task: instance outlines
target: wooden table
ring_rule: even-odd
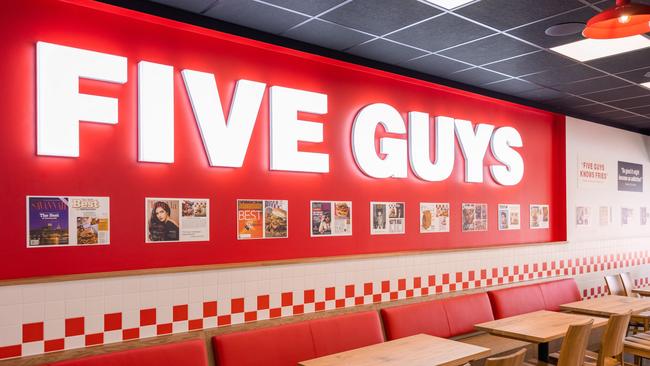
[[[542,310],[479,324],[475,325],[477,329],[482,330],[495,335],[526,341],[538,344],[538,357],[540,361],[549,362],[549,351],[548,346],[550,341],[557,339],[563,338],[571,324],[580,323],[590,319],[594,320],[593,328],[597,328],[606,325],[608,319],[575,314],[557,312]]]
[[[640,294],[642,296],[650,296],[650,286],[645,286],[647,287],[633,289],[632,292]]]
[[[402,366],[406,365],[415,366],[447,365],[451,366],[462,365],[470,361],[486,357],[490,354],[490,350],[486,348],[467,344],[451,340],[422,334],[398,339],[348,351],[300,362],[300,366],[332,366],[336,365],[357,366],[382,365],[391,366]]]
[[[601,297],[559,305],[561,309],[573,312],[592,315],[609,317],[614,314],[626,313],[628,310],[632,310],[633,314],[642,312],[642,311],[650,309],[650,299],[639,298],[611,295]]]

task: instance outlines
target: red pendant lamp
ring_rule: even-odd
[[[650,32],[650,6],[633,3],[629,0],[616,0],[616,5],[603,11],[589,20],[583,32],[584,37],[596,39],[608,39],[625,37],[642,34]]]

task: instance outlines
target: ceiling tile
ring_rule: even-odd
[[[383,35],[406,26],[413,23],[430,17],[440,13],[441,11],[433,7],[415,0],[354,0],[322,16],[321,18],[327,20],[352,28],[357,29],[377,35]]]
[[[443,49],[486,36],[494,33],[488,29],[449,14],[445,14],[402,30],[388,36],[387,38],[434,52]]]
[[[617,74],[616,75],[630,81],[637,83],[641,83],[650,82],[650,67],[646,67],[639,69],[635,70]]]
[[[574,111],[581,113],[588,114],[595,114],[617,110],[607,105],[601,104],[587,104],[589,105],[574,106],[570,106],[569,108]]]
[[[643,96],[650,96],[650,90],[642,87],[636,86],[629,86],[620,88],[603,91],[594,93],[584,94],[583,97],[596,101],[602,102],[613,101],[624,99],[633,98]]]
[[[635,51],[586,62],[589,65],[610,73],[618,73],[632,70],[647,66],[650,64],[650,48],[647,48]]]
[[[263,0],[266,2],[303,13],[314,16],[319,14],[331,8],[344,2],[346,0]]]
[[[642,97],[633,98],[624,100],[614,101],[606,103],[619,108],[632,108],[646,106],[650,105],[650,96],[644,96]]]
[[[550,86],[558,85],[564,83],[593,78],[606,75],[597,71],[596,71],[581,64],[573,64],[575,65],[546,71],[543,72],[522,77],[529,81],[537,83],[541,85]]]
[[[647,116],[650,116],[650,106],[646,106],[644,107],[629,109],[629,111],[639,114]]]
[[[606,112],[598,114],[597,113],[598,118],[600,118],[614,120],[627,119],[625,118],[635,117],[635,115],[631,113],[624,111],[619,110],[615,110],[615,111]]]
[[[455,11],[458,13],[492,27],[503,30],[529,23],[533,21],[574,9],[584,6],[580,2],[571,0],[482,0],[478,2]]]
[[[571,12],[556,16],[549,19],[528,25],[509,31],[508,33],[546,48],[549,48],[577,41],[584,38],[580,33],[564,36],[549,36],[544,33],[548,27],[562,23],[575,22],[579,22],[586,23],[586,20],[599,13],[590,7],[584,7]]]
[[[354,47],[346,51],[352,54],[370,59],[392,64],[396,64],[401,63],[416,57],[424,55],[425,53],[415,49],[397,44],[383,39],[377,39]]]
[[[443,77],[447,77],[447,75],[460,70],[470,67],[466,64],[435,55],[429,55],[413,60],[411,60],[401,64],[400,66],[421,72]]]
[[[569,95],[565,95],[562,97],[557,99],[547,100],[547,104],[554,106],[559,107],[571,108],[575,106],[590,104],[591,102],[579,97]]]
[[[298,24],[308,19],[307,17],[271,6],[248,0],[219,0],[215,6],[205,13],[207,16],[236,24],[270,33],[277,34],[281,33]]]
[[[476,68],[471,69],[454,73],[447,76],[449,79],[453,80],[467,84],[474,85],[478,85],[485,84],[500,80],[506,79],[508,77],[489,71]]]
[[[553,87],[555,89],[574,94],[581,94],[615,88],[631,85],[628,82],[612,76],[604,76],[602,77],[594,78],[571,83],[556,85]]]
[[[526,53],[534,52],[539,49],[519,41],[507,36],[499,34],[485,38],[457,47],[452,48],[442,52],[441,54],[455,59],[477,65],[481,65],[503,59],[512,57]]]
[[[192,12],[199,13],[203,11],[209,7],[216,0],[151,0],[151,1]]]
[[[523,92],[518,95],[522,98],[537,101],[544,101],[553,99],[560,98],[566,94],[552,89],[546,88],[541,88],[530,91]]]
[[[510,79],[501,81],[481,86],[484,88],[498,92],[515,96],[519,93],[532,90],[539,88],[537,85],[516,79]]]
[[[518,76],[530,74],[557,68],[574,64],[574,62],[565,58],[545,51],[538,52],[487,65],[484,67],[492,70],[508,74],[514,76]]]
[[[369,40],[372,36],[343,27],[333,23],[322,21],[318,19],[314,19],[288,31],[283,34],[284,36],[306,42],[332,49],[339,50],[343,50]],[[327,34],[329,37],[323,37],[323,34]]]

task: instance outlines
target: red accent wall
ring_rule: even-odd
[[[7,2],[0,27],[3,35],[3,56],[0,60],[0,79],[4,85],[0,105],[4,119],[0,126],[0,168],[4,175],[0,188],[4,204],[3,239],[0,248],[0,279],[164,267],[419,250],[451,249],[566,240],[565,133],[563,116],[354,65],[86,1],[28,0]],[[489,175],[489,165],[497,163],[489,152],[485,159],[483,184],[463,183],[464,163],[458,146],[453,176],[443,182],[431,183],[420,180],[410,171],[408,179],[376,179],[365,176],[352,159],[351,128],[355,114],[367,104],[385,102],[400,110],[405,120],[408,111],[418,111],[501,126],[514,126],[521,134],[525,146],[519,150],[526,166],[523,180],[514,187],[499,186]],[[330,153],[330,174],[319,174],[269,171],[268,88],[265,96],[242,169],[210,167],[179,71],[186,68],[215,74],[226,114],[237,79],[244,79],[328,94],[328,115],[303,117],[324,123],[324,144],[301,144],[302,150]],[[36,155],[35,42],[42,41],[128,57],[128,83],[121,85],[81,80],[81,92],[119,98],[119,123],[115,125],[80,123],[80,158],[40,157]],[[109,196],[111,200],[111,245],[33,249],[25,248],[25,199],[27,195],[66,195]],[[137,62],[143,60],[175,66],[175,164],[137,163]],[[210,199],[210,242],[145,244],[145,197],[189,197]],[[236,241],[236,202],[237,198],[289,199],[289,239]],[[309,200],[353,200],[353,237],[309,238]],[[370,236],[369,201],[406,201],[406,234]],[[451,202],[451,233],[419,234],[419,202]],[[489,203],[488,232],[461,233],[461,203]],[[521,230],[501,231],[497,230],[497,207],[499,203],[521,203]],[[530,230],[528,206],[531,202],[551,205],[550,230]]]

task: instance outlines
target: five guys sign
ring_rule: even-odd
[[[445,117],[435,117],[435,163],[430,160],[431,142],[430,115],[413,110],[408,113],[408,140],[387,137],[379,139],[381,157],[376,153],[375,132],[380,123],[388,133],[407,134],[404,120],[399,111],[389,104],[373,103],[361,109],[356,115],[352,129],[352,149],[356,163],[366,175],[376,178],[407,178],[407,149],[411,167],[418,177],[426,181],[444,181],[451,175],[454,164],[454,129],[465,160],[465,182],[483,182],[483,161],[489,143],[493,155],[502,164],[490,166],[491,176],[501,185],[515,185],[521,181],[524,171],[523,159],[513,147],[523,147],[522,139],[515,127],[496,128],[489,124],[478,124],[475,129],[471,122]],[[37,47],[37,149],[39,155],[79,157],[79,121],[118,124],[118,99],[79,93],[79,78],[123,84],[127,82],[127,58],[48,43],[38,42]],[[267,84],[243,79],[237,81],[228,116],[224,115],[214,74],[186,69],[181,72],[210,165],[216,167],[242,167]],[[299,152],[298,143],[302,141],[323,143],[323,123],[298,120],[298,113],[308,113],[326,116],[328,109],[328,95],[321,93],[272,85],[269,89],[270,170],[326,173],[330,170],[328,153]],[[138,65],[138,102],[139,160],[144,162],[174,163],[174,95],[173,66],[140,61]]]
[[[5,123],[0,124],[0,170],[8,176],[0,186],[5,217],[0,255],[12,259],[0,265],[0,279],[155,268],[225,264],[380,253],[443,250],[565,241],[566,237],[565,116],[416,79],[87,0],[26,0],[7,2],[1,27],[5,57],[0,58],[0,78],[4,85],[0,106]],[[25,247],[28,196],[107,197],[110,201],[110,245],[57,246],[32,251]],[[153,197],[209,200],[209,240],[193,242],[146,243],[146,227],[151,210],[144,203]],[[238,200],[287,201],[288,237],[272,240],[238,240]],[[350,236],[312,237],[311,202],[351,202]],[[371,202],[400,202],[403,216],[403,232],[391,235],[372,235]],[[448,232],[428,233],[420,231],[421,204],[442,203],[448,208]],[[485,231],[463,232],[463,204],[481,204]],[[498,205],[520,205],[520,230],[499,230]],[[548,205],[549,228],[531,228],[531,206]],[[433,61],[424,54],[417,64]]]

